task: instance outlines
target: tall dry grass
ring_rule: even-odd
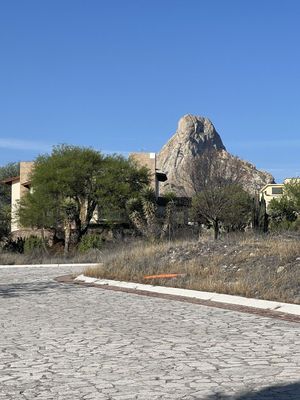
[[[140,242],[128,249],[124,248],[120,251],[103,258],[103,264],[96,268],[89,268],[85,271],[86,275],[99,278],[114,279],[147,283],[238,295],[278,301],[300,303],[300,238],[268,237],[257,237],[253,235],[227,236],[223,241],[215,242],[208,240],[200,242],[182,241],[171,243],[152,243]],[[186,275],[175,279],[145,280],[144,276],[161,273],[180,273]],[[169,257],[171,249],[176,249],[176,258]]]

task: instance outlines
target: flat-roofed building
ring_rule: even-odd
[[[285,185],[294,181],[300,182],[300,178],[286,178],[283,183],[279,184],[266,184],[260,191],[260,199],[261,199],[263,194],[266,203],[267,209],[271,200],[280,198],[284,193],[284,187]]]

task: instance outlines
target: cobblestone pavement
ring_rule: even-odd
[[[174,301],[88,287],[56,283],[52,278],[72,272],[71,268],[0,269],[0,399],[14,400],[25,399],[51,400],[164,399],[202,400],[207,399],[232,399],[234,394],[240,399],[247,400],[273,399],[277,400],[300,399],[300,324],[265,318],[258,316]],[[243,390],[249,394],[242,395]]]

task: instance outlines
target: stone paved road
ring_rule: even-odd
[[[300,400],[300,325],[246,314],[179,302],[105,290],[96,288],[54,283],[53,277],[71,272],[71,268],[0,269],[0,399],[14,400],[37,399],[66,400],[139,399],[143,400],[168,399],[198,400],[209,399],[232,399],[233,393],[244,399]],[[241,391],[248,391],[248,395],[241,395]]]

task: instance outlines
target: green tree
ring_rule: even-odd
[[[119,156],[106,156],[95,150],[88,148],[64,145],[54,147],[51,155],[42,155],[36,159],[31,179],[32,191],[25,196],[20,205],[19,217],[22,226],[33,226],[41,228],[64,228],[65,236],[65,251],[68,251],[71,232],[73,229],[75,243],[79,242],[81,237],[86,233],[93,217],[95,211],[98,207],[100,212],[109,207],[125,208],[125,204],[129,197],[144,185],[149,183],[149,171],[145,168],[139,168],[129,160]]]
[[[235,158],[232,159],[224,157],[223,153],[213,149],[208,149],[190,163],[187,173],[188,181],[192,183],[191,191],[195,193],[192,203],[193,215],[198,223],[203,223],[210,227],[213,226],[215,239],[219,238],[220,228],[223,227],[229,230],[241,228],[248,222],[249,214],[249,210],[251,210],[249,195],[241,188],[240,184],[241,176],[241,164],[239,160]]]
[[[58,198],[52,196],[52,194],[47,192],[46,187],[41,186],[33,193],[28,192],[26,196],[24,196],[19,204],[19,209],[16,214],[22,226],[33,228],[40,229],[42,238],[44,243],[44,248],[46,251],[46,244],[44,232],[45,228],[50,228],[56,230],[63,224],[63,219],[61,209],[61,205]]]
[[[297,218],[297,216],[293,202],[285,196],[281,196],[283,197],[279,199],[274,198],[270,201],[268,209],[268,213],[272,221],[276,223],[280,223],[283,221],[294,222]]]
[[[251,196],[244,190],[240,186],[236,185],[228,186],[229,197],[229,201],[221,221],[224,228],[228,231],[243,231],[249,224],[251,220],[251,209],[252,203]]]
[[[129,199],[134,198],[139,198],[141,193],[143,193],[148,190],[148,186],[150,182],[150,171],[145,167],[139,167],[133,160],[125,158],[119,155],[112,155],[105,158],[105,172],[101,177],[101,185],[99,185],[97,190],[98,206],[100,212],[104,213],[108,210],[112,210],[126,212],[126,205]]]
[[[299,217],[300,213],[300,178],[295,178],[290,181],[284,185],[284,190],[283,188],[284,196],[291,202],[293,209],[294,207],[295,212]]]
[[[195,196],[192,201],[193,214],[195,217],[196,221],[200,221],[208,226],[212,226],[214,230],[214,238],[218,239],[220,232],[220,228],[223,227],[228,231],[235,230],[241,230],[245,228],[249,222],[251,215],[251,198],[240,186],[231,184],[218,187],[207,187]]]

